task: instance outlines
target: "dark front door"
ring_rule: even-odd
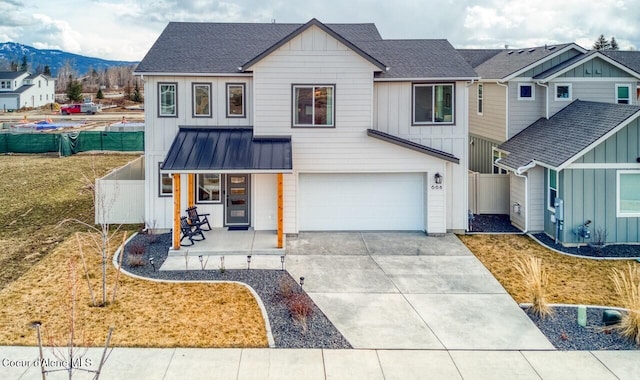
[[[225,177],[227,178],[226,191],[226,225],[249,225],[250,195],[249,178],[251,177],[247,174],[229,174]]]

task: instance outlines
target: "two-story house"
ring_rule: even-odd
[[[55,79],[43,74],[34,74],[24,71],[0,71],[0,110],[5,112],[19,109],[25,107],[40,107],[55,101]]]
[[[303,231],[376,230],[421,230],[433,235],[467,228],[466,196],[468,151],[467,88],[477,77],[473,69],[446,40],[383,40],[373,24],[324,24],[314,19],[304,24],[254,23],[170,23],[135,70],[145,83],[146,147],[145,220],[159,228],[174,228],[174,249],[179,249],[178,219],[188,205],[196,205],[200,212],[209,212],[216,228],[243,226],[259,230],[276,230],[279,236]]]
[[[607,232],[607,242],[634,243],[640,241],[640,138],[638,134],[638,85],[640,81],[640,56],[635,52],[606,52],[588,51],[573,43],[520,49],[488,50],[460,50],[482,78],[471,88],[469,102],[470,170],[483,173],[509,173],[508,210],[512,224],[527,232],[544,232],[566,245],[583,243],[584,239],[576,233],[585,222],[592,221],[591,228]]]

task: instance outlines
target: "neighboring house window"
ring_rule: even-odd
[[[454,106],[453,100],[454,98],[454,88],[452,84],[414,84],[413,89],[413,125],[441,123],[453,124]]]
[[[38,87],[41,88],[41,82],[39,79],[38,83]]]
[[[555,200],[557,196],[557,172],[554,170],[548,169],[548,209],[551,211],[555,211]]]
[[[194,83],[192,86],[193,110],[193,117],[212,117],[211,108],[211,84],[203,83]]]
[[[506,170],[501,168],[496,165],[497,160],[506,156],[507,155],[495,149],[493,149],[493,173],[496,174],[506,174],[507,172]]]
[[[518,100],[534,100],[535,98],[535,93],[534,86],[531,84],[519,83],[518,86]]]
[[[208,174],[197,174],[197,187],[196,194],[198,203],[216,203],[221,201],[221,174],[206,173]]]
[[[333,127],[335,114],[335,85],[293,85],[293,127],[302,126]]]
[[[227,117],[245,117],[245,84],[226,84],[227,98]]]
[[[640,170],[630,170],[626,171],[617,171],[617,217],[640,217]]]
[[[177,117],[177,83],[158,83],[159,92],[159,117]]]
[[[616,103],[621,104],[631,104],[630,98],[631,90],[631,86],[629,85],[622,85],[616,84]]]
[[[570,101],[572,98],[572,88],[571,84],[555,84],[555,99],[561,101]]]
[[[480,115],[484,114],[483,113],[483,84],[478,84],[477,95],[477,113]]]
[[[159,196],[162,197],[171,196],[173,193],[173,182],[172,175],[167,173],[163,173],[160,168],[162,164],[161,162],[158,163],[159,183]]]

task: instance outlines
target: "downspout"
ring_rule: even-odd
[[[509,139],[509,91],[508,84],[502,83],[504,82],[497,81],[496,83],[500,86],[504,87],[505,89],[505,97],[506,101],[505,106],[505,141]]]
[[[545,88],[545,118],[548,119],[549,119],[549,86],[546,84],[541,83],[543,82],[537,81],[536,84],[540,86]]]

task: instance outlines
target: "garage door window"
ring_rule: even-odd
[[[293,127],[333,127],[335,114],[334,99],[335,85],[293,85]]]

